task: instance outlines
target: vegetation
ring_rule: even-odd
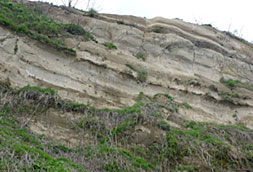
[[[49,93],[51,89],[29,86],[18,90],[14,90],[10,88],[8,83],[0,83],[0,148],[0,171],[65,171],[135,171],[176,171],[180,170],[197,171],[228,171],[232,169],[235,171],[243,171],[246,169],[252,172],[253,166],[253,131],[242,125],[219,125],[210,123],[190,122],[181,122],[181,129],[172,127],[159,115],[154,115],[154,111],[160,113],[161,108],[165,108],[175,103],[170,95],[157,94],[155,99],[148,100],[143,93],[140,93],[140,101],[144,101],[123,109],[98,109],[91,106],[62,100],[56,97],[55,92]],[[71,148],[63,144],[53,142],[44,136],[40,136],[30,133],[29,130],[23,122],[19,120],[19,116],[28,117],[35,114],[37,116],[44,115],[49,108],[61,111],[69,111],[82,114],[82,120],[77,120],[76,127],[71,130],[78,133],[83,132],[89,135],[89,142],[92,144],[86,144]],[[157,139],[157,135],[153,136],[152,133],[145,135],[145,132],[136,131],[136,126],[149,126],[155,131],[162,133]],[[138,138],[146,138],[149,142],[135,142],[134,137]],[[164,104],[158,97],[162,96],[166,97]],[[141,137],[137,135],[139,133],[144,133]],[[42,103],[41,99],[46,100]],[[37,101],[39,97],[41,101]]]
[[[138,73],[137,78],[138,81],[142,82],[146,82],[148,73],[146,73],[148,72],[144,70],[140,70]]]
[[[14,54],[17,54],[18,50],[18,39],[16,39],[15,44],[14,50]]]
[[[229,79],[227,80],[222,77],[220,80],[220,82],[230,88],[240,87],[243,88],[253,91],[253,85],[249,83],[243,82],[242,82],[238,80]]]
[[[24,91],[29,90],[34,90],[38,91],[42,93],[53,95],[57,94],[55,93],[57,92],[53,89],[49,87],[47,88],[42,88],[37,86],[33,86],[27,85],[27,86],[20,88],[17,92],[18,94]]]
[[[190,104],[188,102],[184,101],[182,104],[185,108],[190,109],[192,108]]]
[[[60,35],[67,35],[67,33],[81,35],[87,39],[96,40],[93,36],[82,28],[82,27],[75,24],[65,24],[54,20],[50,18],[41,12],[41,10],[37,10],[37,8],[31,9],[21,4],[8,0],[0,0],[0,24],[5,26],[11,29],[16,32],[25,34],[30,37],[48,45],[55,48],[74,55],[76,54],[75,50],[66,46],[60,38]]]
[[[244,39],[238,36],[233,33],[226,31],[224,31],[225,34],[232,38],[244,43],[248,45],[253,45],[251,43]]]
[[[108,48],[111,49],[117,49],[117,47],[111,42],[105,42],[103,45]]]
[[[99,15],[97,11],[93,8],[90,8],[89,11],[85,11],[84,14],[89,16],[90,17],[98,17]]]
[[[152,28],[152,32],[159,33],[163,33],[163,28],[159,26],[155,26]]]
[[[145,61],[146,59],[146,54],[143,52],[138,52],[136,55],[137,58],[142,60]]]

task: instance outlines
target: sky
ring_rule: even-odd
[[[195,0],[90,0],[90,7],[92,7],[101,13],[109,13],[127,15],[132,15],[149,18],[157,17],[158,16],[166,18],[179,18],[185,21],[193,23],[204,24],[210,24],[220,30],[225,31],[229,31],[253,43],[253,19],[252,21],[253,13],[253,0]],[[86,10],[88,0],[78,0],[78,1],[75,7],[77,8]],[[62,2],[66,2],[69,0],[39,0],[45,2],[51,2],[56,5],[62,5]],[[73,4],[77,1],[74,0]]]

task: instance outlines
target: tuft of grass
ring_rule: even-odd
[[[160,26],[155,26],[152,28],[152,32],[159,33],[163,33],[163,28]]]
[[[161,120],[159,121],[158,122],[158,127],[163,130],[167,131],[170,130],[170,126],[166,121],[162,120]]]
[[[146,82],[148,74],[147,71],[143,70],[140,70],[137,75],[137,80],[141,82]]]
[[[192,108],[190,104],[188,102],[184,101],[182,104],[185,108],[190,109]]]
[[[104,45],[104,46],[110,49],[117,49],[117,47],[111,42],[106,42],[102,44]]]
[[[136,55],[137,58],[142,60],[145,61],[146,59],[146,54],[143,52],[138,52]]]

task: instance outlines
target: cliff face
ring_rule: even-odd
[[[79,171],[179,171],[252,171],[253,147],[253,69],[253,45],[229,33],[219,31],[209,25],[196,25],[177,19],[168,19],[160,18],[148,19],[131,16],[91,13],[65,7],[58,7],[46,3],[21,1],[25,6],[7,0],[0,0],[0,145],[0,171]]]
[[[178,103],[187,102],[191,105],[192,109],[180,109],[178,113],[187,119],[203,121],[212,121],[226,123],[242,122],[251,127],[253,126],[253,109],[252,90],[237,87],[232,90],[220,82],[220,78],[238,80],[248,85],[253,84],[253,45],[234,38],[225,32],[221,32],[210,26],[202,26],[189,23],[176,19],[167,19],[161,18],[145,19],[132,16],[123,16],[104,14],[92,18],[77,10],[61,8],[47,4],[37,4],[41,8],[54,19],[67,23],[71,22],[80,24],[87,30],[94,35],[98,42],[90,41],[84,41],[77,37],[64,38],[66,45],[76,50],[77,56],[68,55],[44,45],[21,34],[17,35],[4,27],[0,26],[1,70],[1,79],[9,78],[13,86],[20,87],[28,84],[53,87],[59,89],[58,93],[61,97],[83,103],[89,103],[97,107],[124,107],[133,105],[138,94],[142,91],[145,95],[152,96],[158,93],[169,93]],[[235,92],[240,96],[230,96],[231,101],[224,101],[224,91],[231,95]],[[110,49],[102,44],[106,42],[112,42],[118,49]],[[36,4],[27,2],[28,6],[32,7]],[[19,49],[14,53],[15,45]],[[234,113],[239,118],[233,119]],[[143,73],[144,80],[140,78]]]

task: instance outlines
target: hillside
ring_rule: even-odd
[[[54,6],[46,3],[25,1],[21,4],[8,0],[0,0],[0,111],[0,156],[0,170],[5,171],[146,171],[253,171],[253,45],[229,33],[220,31],[209,25],[196,25],[177,19],[154,18],[150,19],[109,14],[100,14],[94,11],[86,12],[71,8]]]

